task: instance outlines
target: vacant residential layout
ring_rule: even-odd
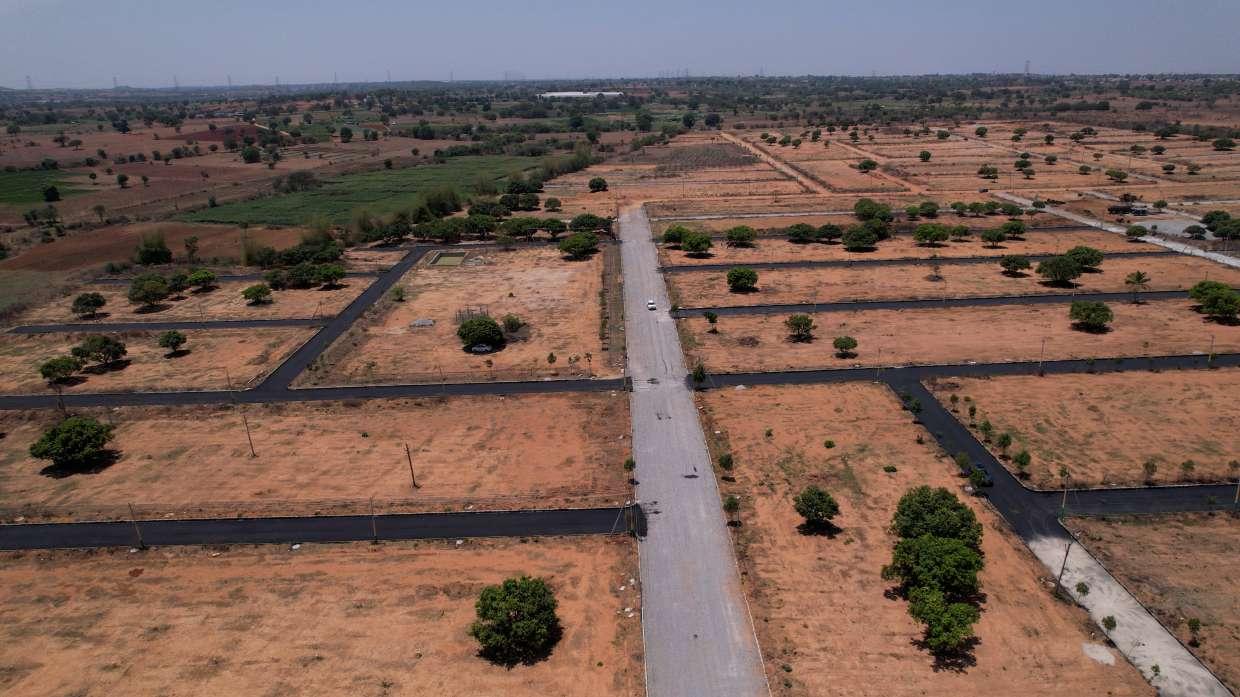
[[[389,2],[312,11],[280,4],[151,7],[0,2],[0,507],[0,695],[20,697],[279,695],[625,697],[1029,696],[1236,697],[1240,689],[1240,71],[1230,50],[1240,6],[1169,8],[1149,1],[964,8],[953,4],[734,6],[415,6]],[[1090,34],[1069,37],[1064,17]]]

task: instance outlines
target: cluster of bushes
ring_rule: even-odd
[[[217,278],[214,272],[206,269],[194,269],[187,272],[177,272],[167,276],[156,273],[141,274],[132,280],[127,295],[129,301],[149,309],[162,300],[191,288],[199,292],[208,291],[215,287]],[[104,298],[96,293],[78,295],[74,302],[73,311],[91,317],[103,306]]]
[[[269,246],[252,244],[248,241],[243,247],[243,263],[267,269],[294,266],[305,263],[322,264],[336,262],[343,256],[343,244],[334,239],[326,227],[321,226],[306,234],[298,245],[278,251]]]
[[[980,589],[979,573],[985,565],[980,550],[982,528],[973,511],[946,489],[921,486],[908,491],[899,501],[892,523],[892,532],[899,538],[895,546],[891,563],[882,569],[883,578],[899,582],[898,590],[909,602],[909,614],[925,626],[923,640],[925,647],[937,656],[949,656],[966,650],[974,643],[973,626],[980,616],[976,602]]]
[[[1194,285],[1189,292],[1190,298],[1197,302],[1199,310],[1204,314],[1213,319],[1220,322],[1234,322],[1240,312],[1240,294],[1228,285],[1217,281],[1203,280]]]
[[[272,269],[264,273],[264,280],[269,289],[280,290],[290,288],[301,289],[319,286],[326,288],[334,288],[345,277],[345,270],[342,264],[332,262],[324,263],[302,262],[291,267],[283,269]],[[263,302],[269,294],[263,295],[261,291],[253,292],[262,297],[252,298],[247,294],[246,298],[256,305]]]
[[[1105,255],[1099,250],[1086,246],[1077,246],[1060,255],[1049,258],[1039,263],[1035,271],[1053,285],[1070,286],[1072,281],[1088,271],[1096,271],[1103,261]]]

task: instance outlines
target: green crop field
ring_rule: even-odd
[[[62,198],[78,192],[65,184],[66,174],[58,170],[24,170],[15,172],[0,171],[0,204],[14,205],[37,204],[44,204],[43,189],[50,185],[56,185]]]
[[[391,214],[414,204],[422,192],[446,186],[455,188],[463,194],[472,193],[474,182],[482,178],[497,180],[513,172],[526,170],[539,166],[540,159],[514,156],[469,156],[449,159],[446,163],[346,175],[326,180],[323,186],[314,190],[274,196],[208,208],[183,215],[180,219],[193,222],[298,225],[313,217],[324,216],[336,224],[346,224],[354,210],[364,208],[378,215]]]

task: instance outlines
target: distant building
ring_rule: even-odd
[[[537,95],[542,98],[554,99],[559,98],[594,98],[599,96],[608,97],[620,97],[625,94],[622,92],[613,92],[597,91],[593,92],[573,91],[564,91],[560,92],[547,92]]]

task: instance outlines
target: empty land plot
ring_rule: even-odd
[[[437,542],[324,545],[152,549],[135,555],[118,550],[5,553],[0,576],[3,588],[1,633],[6,649],[0,688],[10,695],[125,694],[139,696],[165,695],[174,684],[179,695],[340,694],[385,695],[597,695],[634,697],[642,694],[641,642],[635,546],[628,539],[591,537],[469,541],[460,546]],[[507,669],[477,657],[478,643],[467,634],[480,590],[520,574],[545,578],[555,592],[564,633],[547,660]]]
[[[1068,317],[1069,302],[1044,305],[1005,305],[942,309],[864,310],[812,314],[817,328],[812,342],[791,342],[784,322],[788,315],[720,316],[716,333],[710,333],[707,320],[697,317],[679,320],[690,365],[701,359],[709,372],[770,371],[861,366],[981,362],[1036,361],[1042,354],[1047,360],[1174,355],[1208,352],[1212,335],[1216,353],[1240,351],[1240,327],[1205,322],[1187,299],[1143,303],[1111,303],[1115,316],[1111,331],[1100,335],[1074,330]],[[850,335],[860,342],[854,357],[838,358],[831,345],[833,337]],[[1045,353],[1040,351],[1045,338]]]
[[[1080,540],[1114,575],[1234,693],[1240,690],[1240,596],[1235,591],[1240,585],[1240,517],[1222,514],[1185,514],[1095,519],[1091,518],[1069,518],[1069,526],[1080,535]],[[1194,619],[1201,624],[1195,636],[1188,622]]]
[[[553,247],[536,247],[510,251],[471,252],[459,266],[436,266],[428,256],[397,284],[407,290],[406,302],[388,301],[332,347],[328,370],[311,371],[305,378],[316,384],[394,383],[415,380],[440,381],[441,371],[458,381],[558,376],[577,377],[608,373],[600,339],[601,322],[602,252],[582,261],[568,261]],[[467,352],[457,336],[458,312],[486,312],[498,322],[511,313],[527,324],[500,350],[486,355]],[[433,326],[413,326],[417,320],[433,320]]]
[[[772,387],[706,392],[700,397],[715,450],[733,453],[735,483],[723,482],[724,494],[736,494],[742,502],[735,535],[742,569],[770,681],[779,694],[919,695],[1072,694],[1146,695],[1153,693],[1135,670],[1091,632],[1085,614],[1054,599],[1043,582],[1048,573],[990,509],[960,493],[984,524],[982,589],[987,598],[975,631],[979,639],[970,666],[958,670],[937,668],[933,657],[917,645],[923,634],[902,600],[886,595],[893,585],[881,578],[881,568],[890,561],[895,540],[888,529],[900,495],[918,485],[942,486],[959,492],[961,481],[952,462],[937,452],[928,433],[912,423],[892,393],[878,384]],[[832,492],[841,509],[834,521],[843,529],[835,536],[801,534],[791,498],[811,483]]]
[[[876,267],[759,269],[757,291],[745,293],[729,293],[725,271],[694,271],[669,274],[668,281],[680,305],[689,307],[728,306],[868,300],[950,298],[978,296],[1008,296],[1065,293],[1120,292],[1131,289],[1124,281],[1129,274],[1139,271],[1147,273],[1150,279],[1146,290],[1184,290],[1205,278],[1240,286],[1240,271],[1198,258],[1179,255],[1167,255],[1132,259],[1115,258],[1105,261],[1098,271],[1084,274],[1071,289],[1049,284],[1035,274],[1026,272],[1016,277],[1005,274],[997,264],[940,265],[936,281],[931,265],[897,265]]]
[[[94,268],[100,270],[107,261],[125,261],[131,259],[144,234],[161,233],[173,254],[179,258],[184,256],[184,241],[190,237],[198,237],[198,257],[203,260],[238,260],[241,256],[243,236],[256,243],[281,249],[297,244],[302,232],[294,228],[275,229],[251,228],[243,232],[239,227],[177,223],[138,223],[130,225],[103,228],[77,233],[49,244],[37,245],[0,263],[0,271],[16,270],[57,271]]]
[[[660,260],[663,265],[689,265],[731,263],[735,264],[812,260],[864,261],[873,259],[928,258],[936,256],[944,258],[979,256],[1027,255],[1061,253],[1075,246],[1090,246],[1105,252],[1156,250],[1131,243],[1119,235],[1098,231],[1028,232],[1022,240],[1007,240],[994,247],[981,241],[976,235],[964,241],[951,241],[935,248],[917,244],[911,235],[899,234],[880,242],[873,250],[850,252],[838,243],[817,243],[801,244],[778,238],[760,239],[750,247],[731,247],[717,240],[708,255],[691,255],[673,246],[660,245]],[[843,226],[846,219],[837,219],[833,223]]]
[[[96,473],[53,476],[42,473],[48,462],[31,458],[26,450],[58,416],[52,412],[0,412],[5,437],[0,444],[0,498],[7,509],[32,517],[79,518],[132,502],[155,515],[261,515],[366,512],[371,498],[379,510],[438,510],[532,508],[621,504],[628,496],[622,464],[629,453],[627,398],[621,393],[593,393],[295,404],[251,405],[244,408],[257,458],[251,456],[241,412],[235,407],[130,407],[82,412],[115,424],[116,462]],[[418,488],[413,488],[404,446],[409,446]]]
[[[260,281],[222,281],[210,290],[189,290],[163,301],[148,310],[127,300],[127,286],[111,284],[81,287],[69,296],[23,314],[20,319],[21,324],[40,324],[91,321],[114,322],[132,322],[197,321],[329,317],[338,313],[362,292],[372,278],[349,278],[332,288],[274,290],[270,302],[252,306],[242,296],[243,289]],[[83,320],[72,314],[73,297],[84,292],[97,292],[105,298],[106,306],[93,318]]]
[[[937,381],[936,393],[945,404],[953,393],[977,406],[977,421],[989,420],[997,433],[1010,432],[1014,441],[1009,453],[1027,450],[1032,456],[1028,483],[1037,488],[1062,488],[1061,466],[1070,472],[1072,485],[1078,487],[1228,481],[1240,476],[1240,414],[1233,408],[1235,395],[1240,392],[1240,370],[1226,369],[1210,371],[997,377],[989,379],[954,379]],[[1010,460],[1004,460],[1005,465],[1016,471]]]
[[[123,359],[108,367],[91,364],[61,386],[64,392],[102,392],[215,390],[252,387],[273,370],[291,353],[313,335],[314,328],[280,327],[279,328],[188,330],[182,332],[187,340],[178,355],[169,358],[167,349],[157,346],[160,332],[126,332],[108,333],[125,344],[128,353]],[[0,334],[0,393],[50,393],[51,389],[39,375],[39,365],[52,358],[66,355],[88,334],[48,334],[28,335]]]

